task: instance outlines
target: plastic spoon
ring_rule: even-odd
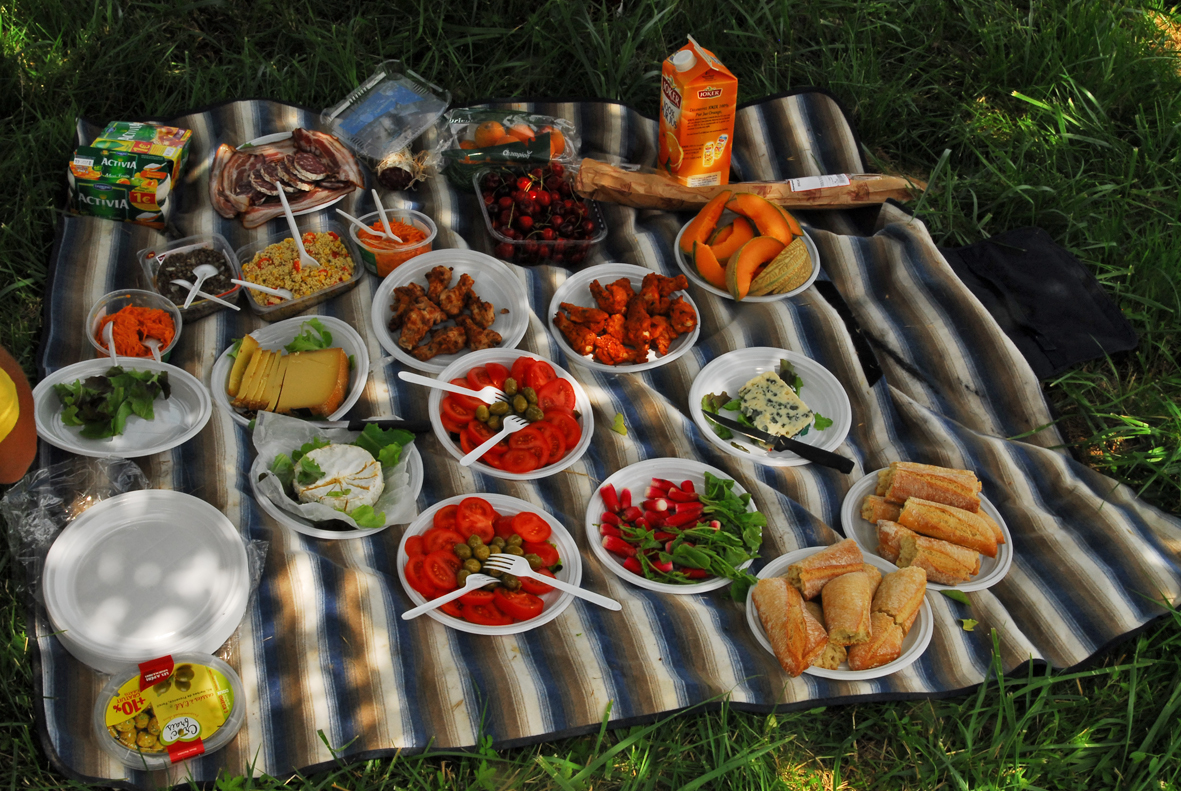
[[[230,308],[236,311],[240,310],[239,306],[204,292],[198,292],[199,297],[212,301]],[[182,279],[173,279],[171,282],[185,288],[192,288],[193,284],[186,280]]]
[[[384,227],[389,237],[399,243],[403,243],[403,240],[394,234],[391,228],[383,205],[378,192],[376,189],[372,189],[371,191]]]
[[[162,362],[162,357],[160,351],[160,342],[158,339],[149,336],[142,341],[143,345],[147,347],[151,350],[152,355],[156,362]]]
[[[113,337],[113,322],[108,322],[104,328],[104,340],[107,346],[109,354],[113,365],[118,366],[119,362]]]
[[[383,231],[367,226],[358,219],[337,208],[336,211],[339,215],[355,225],[360,229],[367,233],[375,235],[381,238],[390,238],[390,236]],[[392,238],[400,242],[397,236]]]
[[[183,307],[187,309],[195,298],[204,282],[211,277],[215,277],[219,272],[215,266],[208,264],[203,264],[193,268],[192,273],[198,278],[190,290]]]
[[[284,191],[280,185],[275,185],[278,189],[278,195],[283,206],[285,215],[296,246],[299,254],[300,265],[315,269],[319,267],[319,263],[307,253],[304,247],[300,233],[288,202],[285,196]]]
[[[268,287],[242,280],[230,278],[230,282],[240,285],[247,288],[271,295],[277,296],[284,299],[289,300],[294,298],[293,292],[287,289]]]

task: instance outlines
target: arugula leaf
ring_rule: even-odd
[[[66,384],[54,385],[54,391],[63,407],[61,418],[65,425],[82,426],[81,436],[88,438],[106,438],[124,433],[127,420],[133,413],[147,420],[154,419],[153,401],[159,396],[170,398],[170,387],[166,372],[126,370],[114,365],[104,374]]]
[[[401,429],[382,429],[374,423],[366,425],[360,436],[352,443],[370,453],[384,468],[396,466],[400,459],[404,446],[414,441],[414,433]]]
[[[322,468],[313,460],[304,455],[299,462],[299,471],[295,479],[302,485],[309,485],[321,479],[324,475]]]
[[[724,408],[731,400],[727,394],[724,392],[719,395],[710,393],[702,397],[701,406],[710,427],[717,436],[725,441],[733,438],[733,434],[731,430],[707,418],[709,414],[716,414],[720,408]]]
[[[742,402],[741,398],[734,398],[729,401],[719,408],[730,411],[740,412],[742,406]]]
[[[616,413],[612,426],[609,428],[616,433],[626,436],[628,431],[624,421],[624,417],[622,413]]]
[[[301,324],[302,332],[284,347],[288,352],[314,351],[331,347],[332,343],[332,335],[317,318],[311,318]]]
[[[325,494],[326,496],[336,498],[347,496],[351,493],[351,489],[345,489],[338,491],[331,491]]]
[[[294,478],[295,472],[294,464],[291,458],[287,454],[280,453],[274,459],[271,466],[271,470],[279,479],[285,489],[290,487]]]
[[[365,528],[378,528],[384,526],[385,518],[384,512],[376,512],[371,505],[362,505],[347,513],[356,523],[358,527]]]
[[[233,344],[227,353],[229,357],[236,359],[242,345],[244,338],[237,338],[239,339],[234,339]]]
[[[786,359],[782,359],[777,373],[783,381],[787,384],[799,395],[803,385],[802,379],[795,371],[790,361]]]
[[[833,419],[825,417],[818,412],[814,412],[815,417],[814,426],[818,431],[822,431],[832,426],[834,422]]]
[[[331,443],[329,441],[318,437],[313,437],[311,441],[303,444],[300,448],[292,453],[292,462],[298,462],[308,453],[319,448],[325,447]]]
[[[964,592],[957,590],[942,590],[941,593],[946,597],[964,605],[971,606],[971,601]]]
[[[355,359],[355,355],[349,354],[347,360],[348,358],[348,366],[350,373],[354,370],[356,366]]]

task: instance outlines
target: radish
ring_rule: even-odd
[[[607,523],[618,526],[621,522],[620,517],[614,513],[608,511],[603,513],[601,517],[601,521]]]
[[[634,557],[628,556],[623,562],[623,567],[632,573],[643,576],[643,569],[641,563]]]
[[[603,522],[600,526],[600,532],[601,536],[611,536],[619,538],[622,538],[622,531],[617,527]]]
[[[695,492],[695,486],[691,480],[686,480],[681,483],[680,489],[684,492],[691,494]]]
[[[636,552],[636,548],[621,538],[613,536],[603,536],[601,542],[604,549],[613,554],[623,557],[630,557],[634,556]]]
[[[646,510],[661,512],[669,509],[671,504],[668,500],[660,497],[643,500],[642,507]]]
[[[627,510],[632,504],[632,495],[630,489],[624,488],[620,494],[619,499],[619,503],[622,509]]]
[[[651,511],[645,511],[642,518],[651,526],[655,527],[663,525],[666,514],[659,513]]]
[[[617,513],[620,509],[620,505],[617,493],[614,485],[608,484],[600,488],[600,494],[608,511]]]
[[[683,571],[688,578],[693,579],[703,579],[712,575],[705,569],[684,568]]]
[[[704,504],[699,502],[682,502],[675,505],[675,513],[678,515],[688,513],[695,513],[699,514],[703,512]]]
[[[653,478],[652,481],[652,486],[661,489],[664,493],[675,486],[671,481],[665,479]]]
[[[620,515],[623,521],[632,522],[641,517],[643,513],[640,508],[633,506],[626,506]]]
[[[655,540],[665,542],[670,542],[677,537],[674,533],[663,531],[659,531],[654,533]]]
[[[665,525],[671,527],[675,527],[679,528],[687,525],[692,526],[700,519],[701,511],[693,511],[683,514],[679,513],[665,519]]]
[[[651,525],[645,517],[640,517],[634,521],[635,527],[644,530],[650,529]]]
[[[667,497],[675,502],[696,502],[699,498],[695,493],[682,491],[679,489],[674,488],[669,490]]]
[[[644,496],[647,498],[660,498],[665,497],[668,490],[664,488],[660,488],[654,485],[646,488]]]
[[[652,567],[664,573],[672,573],[674,566],[671,560],[669,561],[661,562],[658,560],[651,561]]]

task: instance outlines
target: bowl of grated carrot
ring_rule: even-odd
[[[102,356],[109,356],[103,338],[104,328],[109,323],[113,325],[113,337],[118,357],[152,358],[152,352],[142,341],[150,336],[159,340],[161,356],[166,357],[179,340],[182,326],[182,318],[179,310],[169,299],[155,292],[137,289],[122,289],[105,294],[91,308],[85,325],[90,342]]]
[[[359,218],[361,222],[376,231],[372,233],[360,230],[356,225],[350,224],[350,235],[359,248],[361,257],[367,269],[383,278],[405,261],[432,250],[432,245],[437,233],[437,225],[426,215],[417,211],[406,209],[385,209],[392,233],[403,241],[398,242],[384,236],[384,227],[379,213],[375,211]]]

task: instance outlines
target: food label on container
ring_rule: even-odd
[[[658,161],[659,168],[686,186],[710,186],[728,184],[731,155],[731,147],[737,100],[737,79],[712,53],[699,45],[691,37],[687,45],[664,61],[662,68]]]
[[[834,174],[792,179],[788,181],[791,191],[795,192],[834,187],[847,186],[851,183],[848,175],[842,174]]]

